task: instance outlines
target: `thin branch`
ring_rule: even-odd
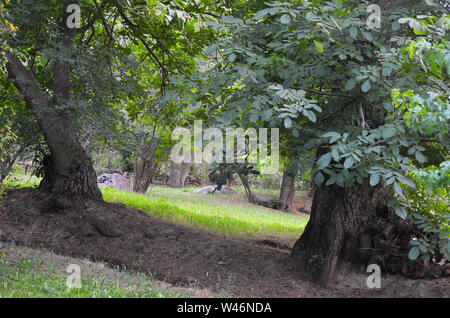
[[[360,101],[359,106],[359,112],[361,119],[361,125],[363,129],[367,127],[364,115],[363,106],[362,108],[362,104]]]

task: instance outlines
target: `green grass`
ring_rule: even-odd
[[[121,286],[117,283],[108,283],[103,279],[97,279],[89,277],[81,277],[81,288],[75,288],[69,289],[66,284],[69,273],[60,273],[53,267],[44,264],[44,261],[39,258],[30,258],[6,259],[0,256],[0,297],[12,298],[27,297],[87,298],[101,298],[110,297],[114,298],[131,297],[146,297],[151,298],[176,297],[180,295],[170,295],[167,291],[155,290],[150,285],[153,279],[146,277],[141,279],[137,285],[127,287]]]
[[[251,204],[245,201],[241,192],[234,195],[222,195],[216,194],[202,195],[194,193],[197,188],[176,189],[157,186],[152,186],[146,195],[123,191],[119,191],[109,188],[101,188],[105,201],[122,203],[145,212],[153,216],[210,230],[215,232],[246,237],[257,237],[271,235],[283,238],[297,238],[304,229],[308,220],[292,214],[274,211]],[[181,289],[155,288],[155,280],[149,275],[137,273],[138,277],[133,278],[133,283],[128,283],[129,279],[123,281],[122,274],[113,273],[101,274],[82,275],[81,289],[69,289],[66,285],[67,275],[60,265],[58,270],[47,259],[43,260],[38,257],[17,257],[13,258],[0,255],[0,297],[145,297],[192,297],[196,291]],[[7,187],[36,187],[40,180],[34,177],[15,175],[6,182]],[[64,261],[64,266],[70,261]],[[223,293],[228,297],[228,291]]]
[[[153,187],[146,196],[124,191],[119,191],[109,188],[101,188],[105,201],[123,203],[131,207],[144,211],[150,215],[215,231],[221,233],[234,235],[255,236],[263,234],[298,236],[305,228],[308,218],[301,218],[295,215],[280,212],[272,211],[249,204],[239,204],[232,200],[233,196],[219,195],[204,195],[196,194],[194,188],[176,189],[161,187]]]
[[[104,199],[109,202],[122,203],[145,212],[150,215],[180,223],[188,224],[219,233],[249,237],[258,237],[266,235],[272,235],[296,239],[303,231],[308,221],[308,217],[302,218],[296,215],[267,209],[249,203],[242,199],[242,193],[231,195],[222,195],[216,194],[202,195],[194,193],[197,188],[186,188],[178,189],[159,186],[152,186],[145,195],[124,191],[120,191],[109,188],[101,188]],[[39,182],[39,178],[20,175],[16,175],[7,183],[11,186],[36,186]],[[256,192],[269,194],[271,192],[260,188]]]

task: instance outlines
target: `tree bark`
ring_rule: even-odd
[[[292,211],[293,201],[295,193],[295,176],[292,176],[287,173],[287,171],[284,171],[283,175],[281,188],[279,202],[280,202],[279,209],[283,211]]]
[[[73,118],[73,109],[67,106],[72,94],[72,87],[70,82],[71,74],[71,67],[59,58],[55,58],[53,65],[53,97],[49,98],[39,86],[33,75],[13,53],[4,47],[7,62],[6,66],[9,78],[17,88],[36,117],[50,151],[50,155],[44,158],[44,176],[40,186],[40,191],[47,193],[69,197],[81,197],[102,200],[102,196],[97,184],[96,174],[91,161],[78,140]],[[68,29],[65,22],[67,14],[65,13],[61,22],[59,35],[57,41],[69,48],[76,34],[76,29]],[[59,106],[60,110],[56,110],[55,106]]]
[[[169,177],[168,184],[169,187],[178,188],[183,188],[187,177],[191,169],[192,165],[191,160],[187,160],[187,157],[186,159],[183,163],[177,164],[173,162],[171,164],[171,168]],[[192,157],[192,152],[191,154],[191,159]]]
[[[156,155],[154,149],[148,149],[149,151],[142,154],[136,151],[135,157],[134,168],[135,176],[133,186],[133,191],[140,193],[145,194],[149,187],[156,173],[158,165],[156,161]]]
[[[352,251],[352,246],[370,219],[376,212],[376,208],[380,201],[387,193],[387,188],[382,185],[371,187],[367,179],[361,184],[357,184],[348,188],[343,188],[335,185],[329,186],[324,185],[315,187],[310,220],[300,238],[293,247],[292,256],[296,268],[317,284],[327,287],[333,282],[337,263],[343,259],[344,252]]]

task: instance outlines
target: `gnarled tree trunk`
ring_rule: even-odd
[[[371,187],[367,179],[361,184],[357,184],[348,188],[344,188],[334,185],[328,186],[324,185],[315,187],[310,220],[307,225],[304,232],[294,246],[292,253],[295,268],[305,274],[314,282],[323,286],[329,286],[333,281],[336,268],[344,253],[349,251],[370,218],[376,213],[376,208],[380,201],[387,193],[387,188],[380,185]]]
[[[12,52],[7,49],[3,48],[7,59],[6,67],[8,72],[8,76],[17,88],[35,115],[51,154],[44,159],[44,177],[40,186],[41,192],[49,193],[53,197],[63,197],[67,198],[80,197],[102,200],[102,196],[97,184],[96,175],[91,161],[77,138],[78,134],[73,123],[74,110],[68,106],[72,93],[72,87],[70,80],[72,74],[70,65],[58,57],[53,60],[53,98],[49,97],[39,86],[32,73]],[[66,23],[67,13],[64,14],[60,25],[60,33],[57,40],[62,46],[70,47],[76,34],[76,29],[68,29]],[[74,1],[69,1],[64,7],[64,12],[67,5]]]
[[[279,202],[279,209],[283,211],[291,211],[292,209],[293,204],[293,200],[295,193],[295,176],[290,175],[285,171],[284,170],[282,181]]]

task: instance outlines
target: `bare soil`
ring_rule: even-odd
[[[68,207],[62,205],[48,213],[42,212],[40,197],[33,194],[32,188],[16,190],[8,194],[0,209],[0,240],[13,242],[33,247],[44,247],[62,255],[87,258],[91,260],[152,273],[159,279],[175,285],[195,285],[213,291],[227,289],[237,296],[248,297],[450,297],[450,278],[412,280],[398,276],[382,275],[382,289],[369,289],[366,284],[367,276],[363,269],[348,268],[344,266],[340,267],[335,288],[323,289],[305,280],[300,273],[294,272],[290,256],[290,246],[273,244],[269,241],[256,241],[216,234],[203,230],[170,222],[149,216],[143,212],[123,205],[94,201],[79,202]]]

